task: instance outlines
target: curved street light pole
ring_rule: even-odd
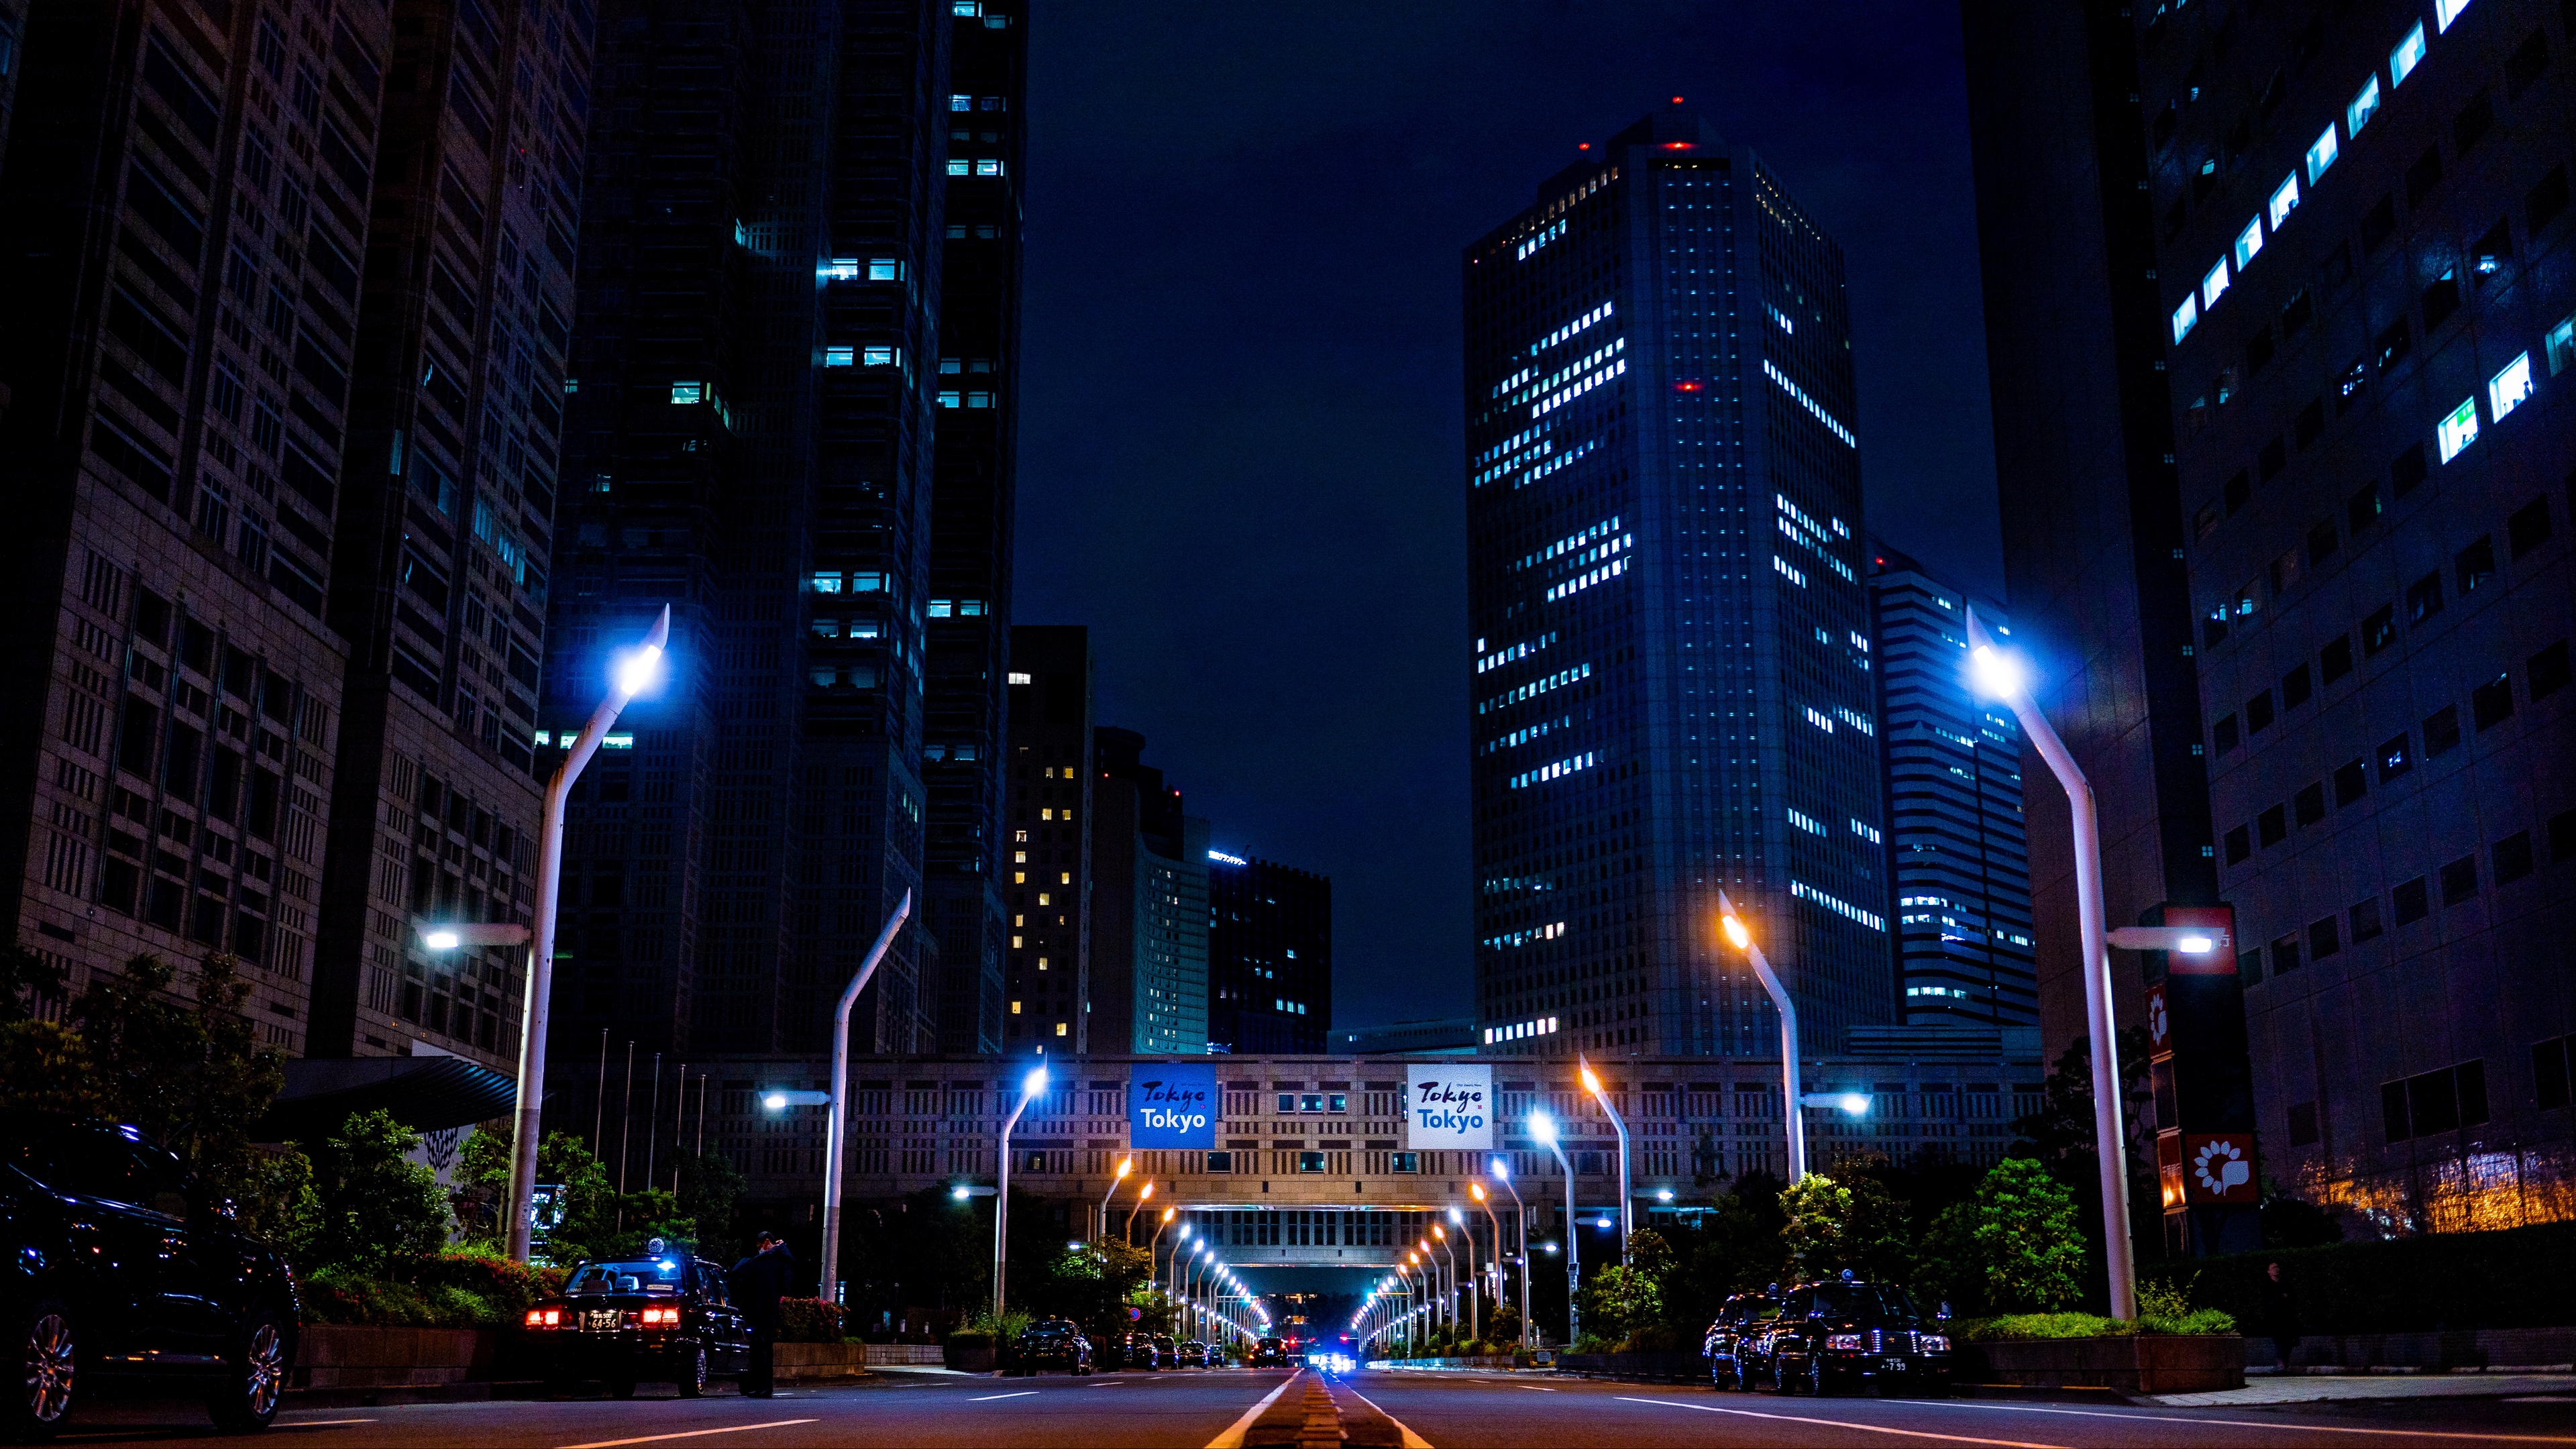
[[[1527,1213],[1503,1160],[1497,1156],[1488,1163],[1488,1174],[1503,1184],[1512,1197],[1515,1207],[1519,1265],[1521,1270],[1520,1313],[1520,1347],[1527,1349],[1530,1332],[1530,1316],[1528,1299],[1532,1265],[1528,1256],[1527,1235]]]
[[[1455,1206],[1449,1208],[1452,1223],[1461,1227],[1467,1262],[1466,1289],[1469,1323],[1468,1337],[1470,1342],[1481,1342],[1479,1295],[1471,1224]]]
[[[1131,1173],[1133,1165],[1132,1155],[1119,1162],[1112,1180],[1102,1199],[1098,1230],[1095,1235],[1095,1240],[1105,1238],[1110,1202],[1118,1188]]]
[[[1009,1137],[1031,1103],[1046,1087],[1049,1075],[1047,1067],[1041,1066],[1031,1070],[1024,1079],[1021,1098],[1001,1126],[999,1138],[999,1171],[997,1181],[993,1287],[995,1320],[999,1320],[1004,1312],[1007,1250],[1008,1189],[1010,1164]]]
[[[1568,1347],[1579,1339],[1579,1232],[1576,1225],[1576,1203],[1575,1176],[1561,1143],[1554,1121],[1543,1114],[1532,1114],[1529,1130],[1554,1154],[1564,1173],[1566,1186],[1566,1227],[1564,1243],[1568,1277]]]
[[[835,1009],[829,1110],[825,1150],[822,1237],[820,1252],[819,1295],[824,1301],[837,1303],[837,1261],[842,1221],[842,1172],[847,1136],[848,1037],[853,1006],[911,911],[913,893],[908,889],[839,999]]]
[[[1622,1117],[1611,1100],[1605,1084],[1579,1052],[1578,1064],[1581,1080],[1612,1123],[1619,1142],[1620,1246],[1621,1261],[1625,1259],[1627,1241],[1634,1233],[1629,1134]]]
[[[1807,1157],[1798,1052],[1798,1028],[1795,1007],[1776,973],[1744,925],[1723,889],[1719,893],[1722,932],[1732,944],[1746,953],[1758,977],[1772,999],[1779,1014],[1783,1086],[1784,1121],[1787,1135],[1788,1179],[1793,1185],[1807,1176]]]
[[[2099,825],[2094,793],[2073,756],[2031,696],[2023,672],[1999,650],[1972,606],[1966,616],[1971,666],[1981,690],[2003,699],[2056,778],[2068,799],[2075,860],[2080,946],[2089,1038],[2100,1192],[2102,1196],[2111,1316],[2128,1319],[2136,1316],[2136,1285],[2132,1252],[2123,1112],[2114,1026]]]

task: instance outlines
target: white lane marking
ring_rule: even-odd
[[[1558,1392],[1556,1388],[1544,1386],[1524,1384],[1516,1384],[1511,1386],[1531,1391],[1548,1392]]]
[[[1295,1382],[1303,1370],[1292,1373],[1210,1442],[1206,1449],[1240,1449],[1250,1426]]]
[[[1034,1395],[1039,1392],[1035,1390],[1026,1390],[971,1398],[969,1402],[986,1402]]]
[[[1920,1400],[1928,1406],[2130,1420],[2269,1429],[2283,1431],[2391,1436],[2418,1439],[2458,1439],[2488,1442],[2509,1442],[2551,1444],[2576,1444],[2576,1436],[2525,1435],[2365,1428],[2322,1424],[2232,1420],[2096,1410],[2065,1409],[2042,1406],[1944,1402],[1937,1400]]]
[[[1772,1413],[1614,1395],[1622,1401],[1769,1420],[1792,1422],[1843,1429],[1948,1442],[2000,1446],[2004,1449],[2071,1449],[2067,1446],[1909,1430],[1867,1424],[1854,1421]]]
[[[353,1418],[347,1419],[312,1421],[289,1421],[274,1424],[274,1427],[286,1428],[343,1426],[379,1422],[372,1418]]]
[[[820,1422],[815,1418],[801,1418],[754,1424],[643,1436],[563,1446],[560,1449],[617,1449],[622,1446],[799,1425]]]
[[[1381,1414],[1399,1431],[1401,1449],[1434,1449],[1431,1445],[1407,1426],[1353,1388],[1345,1384],[1345,1388],[1356,1398]]]

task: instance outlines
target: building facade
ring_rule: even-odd
[[[1738,901],[1794,991],[1808,1040],[1830,1051],[1847,1025],[1896,1019],[1862,545],[1856,404],[1841,253],[1752,152],[1679,108],[1647,117],[1541,185],[1536,203],[1466,249],[1466,359],[1479,1036],[1495,1051],[1742,1055],[1774,1050],[1774,1013],[1743,959],[1715,935],[1719,890]]]
[[[1915,560],[1873,539],[1868,550],[1873,660],[1885,754],[1890,892],[1905,1020],[1910,1025],[2035,1026],[2038,1021],[2027,852],[2023,824],[2020,729],[2005,705],[1975,696],[1966,676],[1966,610],[1971,606],[1999,638],[2010,635],[2010,621],[2000,608],[1933,577]]]
[[[44,680],[0,713],[11,934],[65,968],[70,987],[145,951],[179,962],[228,951],[242,960],[263,1042],[295,1055],[398,1055],[416,1042],[496,1064],[513,1054],[517,972],[496,952],[449,960],[420,952],[414,918],[526,919],[537,797],[527,771],[551,531],[593,17],[585,4],[457,2],[357,12],[302,6],[33,5],[6,46],[17,87],[0,179],[0,242],[26,279],[0,319],[0,463],[30,504],[5,544],[21,679]]]
[[[1143,763],[1144,736],[1133,731],[1102,725],[1094,731],[1092,949],[1089,965],[1092,1051],[1203,1054],[1209,1040],[1209,824],[1186,811],[1181,790],[1167,784],[1161,770]]]
[[[1331,1023],[1331,882],[1324,876],[1273,862],[1208,851],[1208,1049],[1236,1053],[1313,1053],[1325,1051]]]
[[[1092,968],[1095,751],[1093,716],[1094,659],[1087,629],[1081,626],[1015,626],[1010,630],[1007,888],[1011,923],[1005,973],[1004,1043],[1013,1051],[1027,1043],[1075,1053],[1087,1052],[1095,1023]]]

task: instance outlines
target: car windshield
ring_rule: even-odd
[[[1897,1286],[1846,1283],[1819,1285],[1815,1290],[1815,1310],[1820,1316],[1892,1325],[1909,1324],[1918,1321],[1919,1315],[1912,1300],[1903,1288]]]
[[[1743,1299],[1736,1305],[1732,1316],[1741,1321],[1761,1321],[1776,1317],[1780,1311],[1780,1303],[1767,1297]]]
[[[680,1291],[682,1274],[678,1259],[642,1260],[585,1264],[569,1282],[565,1292],[572,1296],[619,1294],[675,1295]]]

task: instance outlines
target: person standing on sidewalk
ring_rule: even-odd
[[[2276,1348],[2280,1369],[2286,1373],[2290,1368],[2293,1352],[2301,1336],[2290,1286],[2284,1278],[2281,1262],[2275,1260],[2267,1263],[2264,1280],[2261,1285],[2266,1329]]]
[[[727,1275],[729,1288],[749,1330],[749,1361],[741,1386],[745,1397],[768,1398],[774,1395],[774,1349],[780,1326],[780,1302],[786,1291],[794,1260],[784,1241],[765,1229],[759,1236],[757,1251],[734,1266]]]

